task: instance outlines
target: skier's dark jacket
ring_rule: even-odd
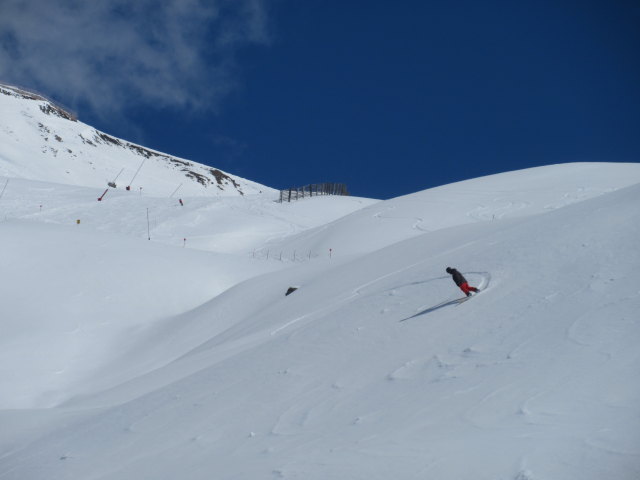
[[[453,278],[453,280],[459,288],[462,284],[467,283],[467,281],[463,275],[458,271],[454,268],[448,268],[446,269],[447,273],[451,274]]]

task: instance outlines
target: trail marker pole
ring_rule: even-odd
[[[149,215],[149,210],[147,207],[146,211],[147,213],[147,222],[148,236],[148,240],[150,240],[150,232]]]

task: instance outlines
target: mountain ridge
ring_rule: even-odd
[[[107,134],[81,122],[71,113],[42,96],[19,88],[0,84],[0,165],[0,175],[36,180],[52,181],[79,186],[110,186],[118,180],[134,191],[142,189],[149,194],[169,196],[176,188],[182,195],[205,196],[234,195],[273,193],[274,189],[202,164],[163,153]]]

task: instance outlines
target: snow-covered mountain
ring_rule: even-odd
[[[384,201],[344,197],[317,197],[280,205],[264,194],[229,197],[185,197],[184,206],[165,196],[139,196],[117,189],[103,202],[94,201],[103,188],[1,177],[0,218],[0,308],[0,476],[3,480],[76,479],[284,479],[591,480],[640,478],[640,315],[640,164],[583,163],[549,166],[475,179]],[[465,302],[444,268],[456,267],[482,292]]]
[[[0,85],[0,175],[4,176],[76,185],[107,188],[110,183],[118,188],[138,192],[143,189],[145,193],[168,197],[178,190],[180,196],[222,196],[272,192],[270,188],[198,163],[165,154],[119,139],[95,129],[77,120],[73,114],[38,95],[15,87]]]

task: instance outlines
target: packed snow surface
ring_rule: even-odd
[[[114,190],[99,203],[102,188],[0,176],[0,266],[1,278],[0,395],[0,480],[69,479],[240,479],[635,480],[640,478],[640,248],[640,164],[580,163],[529,169],[452,184],[385,201],[346,197],[317,197],[280,205],[271,191],[235,197],[184,196],[182,205],[174,198]],[[463,297],[444,268],[456,266],[481,293],[462,303],[453,302]]]

